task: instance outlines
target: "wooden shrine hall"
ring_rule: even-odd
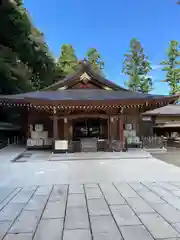
[[[125,89],[94,72],[85,60],[80,65],[79,69],[71,75],[66,77],[58,82],[40,91],[26,93],[14,95],[0,96],[0,104],[1,108],[16,108],[21,114],[22,123],[21,128],[21,133],[26,139],[27,148],[34,149],[53,148],[54,152],[107,151],[112,151],[114,145],[118,151],[123,150],[125,138],[130,145],[138,145],[142,136],[147,136],[151,135],[151,128],[147,126],[141,117],[141,113],[173,103],[178,99],[178,96],[167,96],[137,93]]]

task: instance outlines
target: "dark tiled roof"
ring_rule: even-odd
[[[44,90],[53,90],[64,86],[69,84],[72,81],[78,78],[81,74],[85,72],[96,81],[111,88],[115,90],[122,90],[126,91],[128,90],[124,88],[119,86],[119,85],[105,78],[99,74],[92,70],[91,66],[89,64],[82,61],[80,64],[79,68],[73,73],[69,75],[63,79],[62,79],[56,83],[45,88]]]
[[[154,109],[156,110],[147,111],[144,113],[142,114],[148,116],[165,115],[163,116],[168,115],[179,115],[180,117],[180,105],[171,104],[160,108]]]
[[[48,91],[42,91],[32,92],[21,94],[13,95],[1,96],[0,98],[1,100],[6,99],[14,100],[29,99],[39,100],[60,101],[65,101],[69,100],[76,101],[86,101],[90,100],[94,101],[109,100],[151,100],[156,99],[167,98],[168,96],[159,95],[145,94],[129,91],[125,91],[121,90],[117,91],[112,91],[92,89],[70,89],[70,90]]]

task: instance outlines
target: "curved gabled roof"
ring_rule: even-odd
[[[79,102],[77,101],[87,104],[98,102],[98,101],[102,103],[103,101],[116,103],[120,105],[127,103],[140,103],[144,104],[148,102],[163,102],[166,104],[175,102],[180,96],[171,96],[148,94],[140,93],[131,91],[121,87],[114,83],[106,79],[100,75],[94,72],[90,66],[87,62],[81,62],[80,67],[77,71],[58,82],[50,86],[42,91],[31,92],[22,94],[0,96],[0,102],[13,102],[15,103],[20,102],[27,103],[36,102],[40,101],[45,103],[46,102],[50,104],[64,104],[68,102],[68,104],[76,104]],[[81,89],[72,88],[64,90],[60,89],[66,86],[70,86],[78,81],[81,81],[81,77],[85,73],[86,77],[90,77],[90,79],[101,86],[107,86],[112,90],[107,90],[99,89],[95,88]]]
[[[114,90],[119,90],[128,91],[128,90],[122,87],[121,87],[117,84],[112,81],[109,80],[105,78],[99,74],[94,71],[93,70],[91,66],[86,61],[82,61],[80,64],[80,65],[77,70],[73,73],[69,75],[63,79],[62,79],[56,83],[53,84],[49,86],[42,90],[55,90],[62,87],[67,85],[71,83],[73,81],[79,78],[81,74],[86,73],[93,79],[98,83],[105,85],[108,87],[113,89]]]

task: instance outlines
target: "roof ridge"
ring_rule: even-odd
[[[105,78],[105,77],[98,73],[93,70],[91,66],[88,62],[84,60],[79,62],[80,63],[78,68],[73,73],[68,75],[62,79],[53,84],[42,89],[42,90],[46,91],[53,88],[58,87],[59,85],[63,87],[63,83],[65,86],[65,83],[72,80],[82,72],[87,72],[91,77],[105,85],[111,87],[109,88],[113,88],[115,90],[121,90],[128,91],[127,89],[122,87],[116,83],[110,80]]]

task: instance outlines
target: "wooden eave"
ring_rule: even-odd
[[[8,106],[6,105],[12,106],[27,107],[29,108],[35,106],[45,106],[49,107],[66,108],[78,108],[82,107],[82,108],[105,107],[121,108],[122,107],[140,107],[157,104],[159,106],[163,106],[173,102],[174,101],[176,101],[178,97],[176,96],[167,96],[167,97],[152,99],[141,99],[111,100],[85,100],[87,101],[78,100],[74,101],[70,100],[46,100],[30,98],[18,99],[6,99],[4,98],[0,100],[0,106]]]

